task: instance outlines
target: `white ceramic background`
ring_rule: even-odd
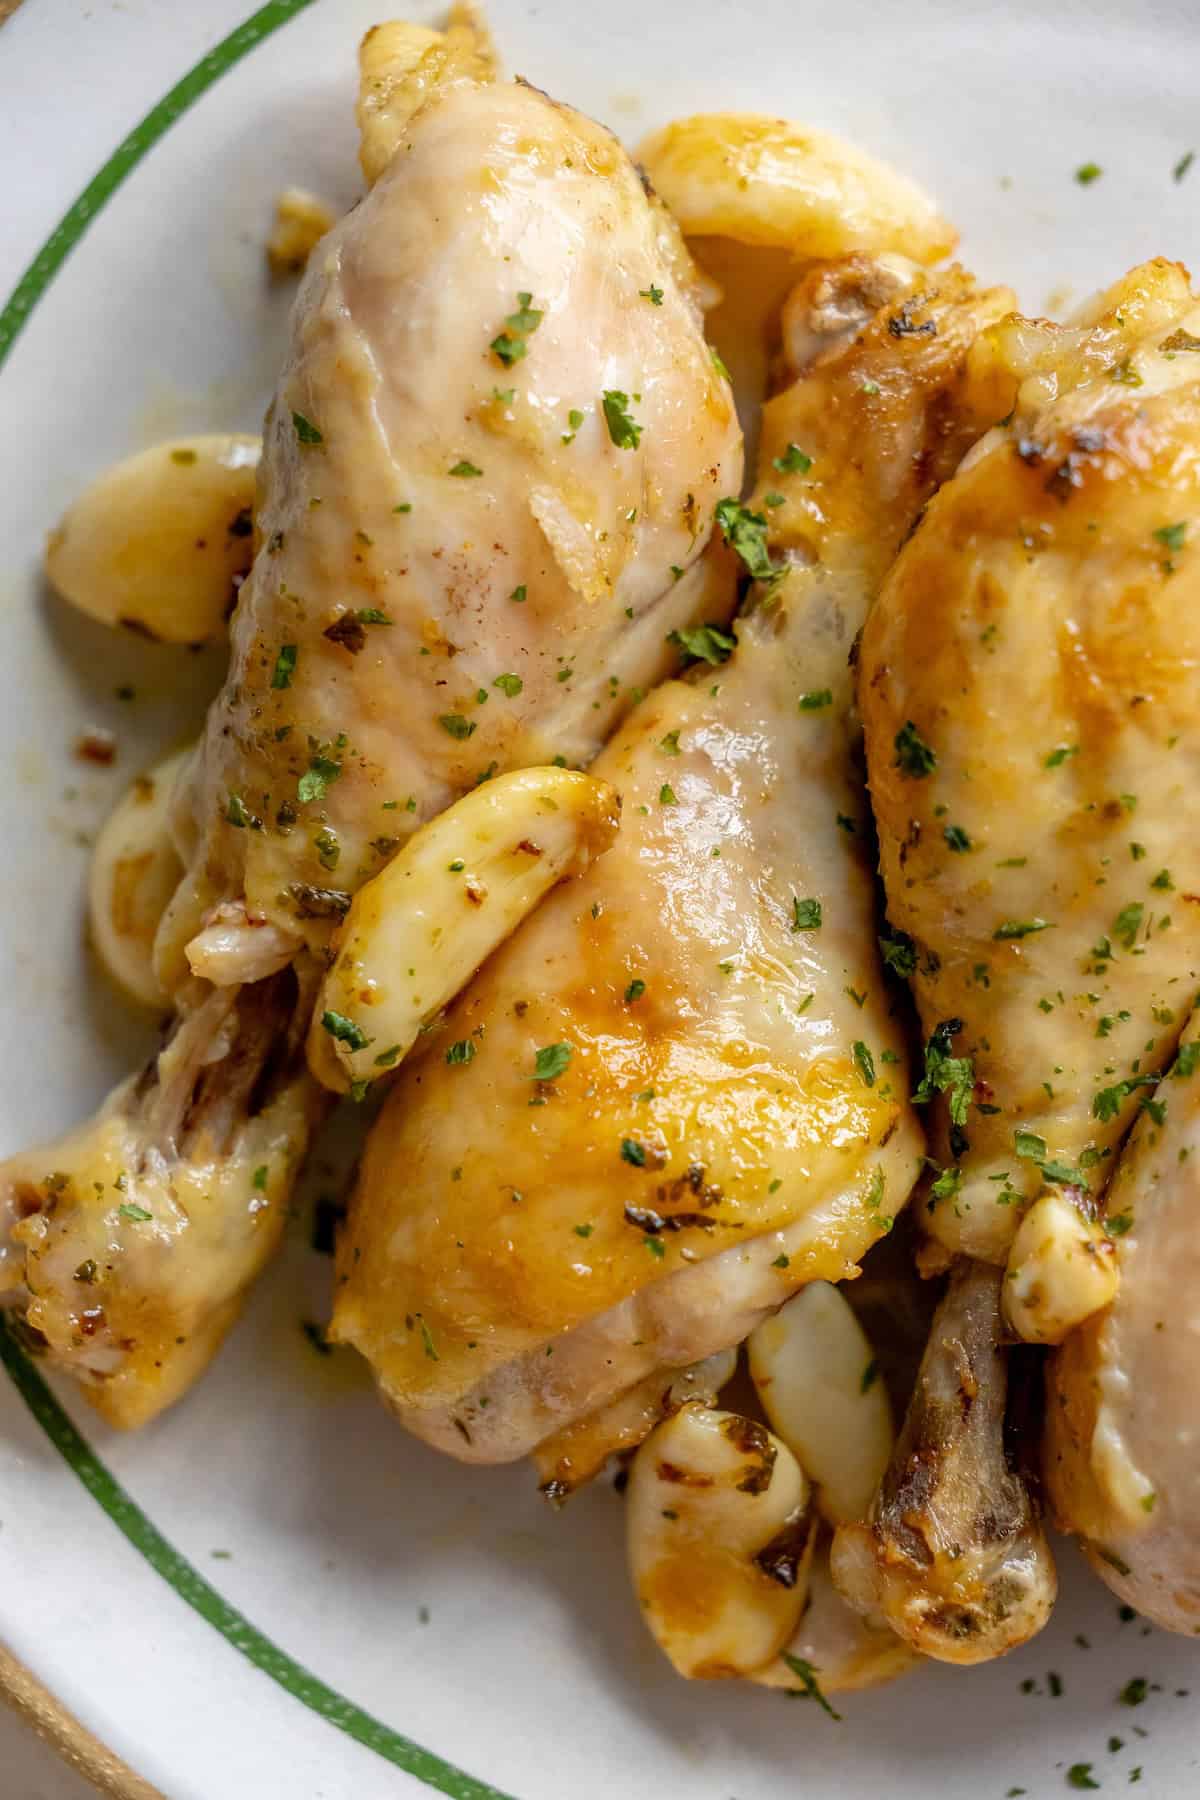
[[[517,1800],[598,1800],[609,1795],[767,1800],[1064,1793],[1069,1765],[1085,1760],[1108,1792],[1142,1767],[1141,1793],[1168,1800],[1198,1791],[1195,1702],[1176,1693],[1200,1681],[1200,1649],[1118,1620],[1116,1602],[1063,1554],[1065,1594],[1051,1628],[1023,1653],[983,1672],[937,1670],[843,1704],[844,1724],[767,1693],[679,1683],[645,1638],[623,1575],[620,1504],[606,1482],[550,1516],[525,1469],[465,1472],[406,1439],[379,1409],[351,1356],[316,1357],[298,1321],[323,1315],[330,1269],[300,1227],[214,1370],[182,1407],[137,1438],[117,1439],[67,1395],[71,1415],[162,1533],[268,1636],[363,1709]],[[143,760],[190,727],[216,676],[216,664],[111,638],[49,603],[36,576],[42,534],[78,486],[107,461],[169,432],[256,425],[279,351],[287,304],[263,282],[261,244],[278,187],[297,180],[344,204],[356,193],[352,115],[355,41],[381,13],[380,0],[317,0],[226,74],[172,127],[99,214],[35,309],[0,375],[0,822],[0,1151],[59,1128],[87,1109],[151,1041],[89,974],[79,938],[85,835]],[[1171,169],[1200,139],[1200,14],[1189,0],[1013,0],[1003,6],[935,0],[758,0],[494,0],[488,11],[509,66],[606,119],[629,141],[673,113],[724,106],[775,110],[843,131],[928,184],[965,231],[964,254],[983,277],[1011,280],[1034,309],[1065,287],[1076,298],[1150,253],[1200,257],[1200,164],[1179,184]],[[372,1800],[420,1789],[256,1671],[172,1592],[93,1503],[0,1371],[0,1638],[123,1757],[174,1800]],[[150,106],[250,10],[246,0],[28,0],[0,31],[0,303],[76,195]],[[72,760],[72,739],[93,723],[117,729],[121,754],[111,775]],[[1162,1684],[1135,1710],[1115,1698],[1133,1675]],[[1072,172],[1090,160],[1105,174],[1085,189]]]

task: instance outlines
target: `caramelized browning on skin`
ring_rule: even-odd
[[[741,439],[728,386],[710,358],[693,296],[678,276],[678,234],[647,196],[628,158],[610,134],[526,85],[461,82],[428,99],[406,126],[401,148],[365,199],[324,241],[298,294],[289,359],[267,422],[257,519],[263,542],[235,617],[230,678],[213,712],[187,797],[200,837],[159,953],[165,976],[213,903],[233,897],[311,946],[324,946],[330,927],[297,902],[296,888],[316,884],[353,892],[413,829],[490,772],[527,765],[589,762],[634,697],[673,661],[665,636],[700,610],[718,618],[729,605],[686,574],[704,551],[716,499],[740,486]]]
[[[939,1660],[968,1665],[990,1659],[1020,1645],[1045,1626],[1056,1595],[1056,1577],[1050,1551],[1025,1485],[1007,1461],[1003,1440],[1008,1368],[999,1341],[1001,1272],[982,1263],[958,1263],[935,1319],[905,1424],[869,1524],[841,1526],[834,1538],[832,1573],[841,1592],[866,1615],[879,1614],[915,1649]]]
[[[941,470],[971,436],[962,361],[975,331],[1009,304],[950,272],[920,305],[899,301],[847,348],[839,313],[837,353],[766,409],[767,492],[785,496],[771,511],[771,540],[796,558],[753,597],[731,659],[706,662],[644,701],[594,767],[624,798],[619,840],[574,887],[551,896],[458,1000],[424,1058],[402,1075],[373,1132],[341,1251],[334,1334],[363,1350],[407,1426],[455,1454],[482,1460],[511,1458],[651,1373],[731,1344],[805,1279],[844,1279],[907,1198],[920,1152],[902,1046],[874,951],[874,896],[861,791],[853,762],[851,646],[885,565]],[[536,1081],[538,1048],[564,1043],[571,1052],[551,1081]],[[909,318],[936,318],[937,334],[890,330]],[[851,261],[845,282],[861,286],[862,267]]]
[[[1194,1635],[1200,1628],[1200,1478],[1194,1446],[1200,1395],[1195,1349],[1200,1278],[1200,1241],[1196,1229],[1197,1186],[1200,1181],[1200,1046],[1194,1026],[1187,1034],[1179,1059],[1152,1096],[1163,1117],[1141,1116],[1118,1164],[1108,1195],[1108,1217],[1122,1280],[1113,1306],[1069,1337],[1048,1367],[1045,1475],[1056,1518],[1063,1527],[1079,1534],[1090,1563],[1115,1593],[1166,1628]]]
[[[976,371],[1011,419],[987,437],[936,497],[891,574],[863,635],[859,688],[890,919],[917,942],[915,989],[926,1032],[946,1024],[943,1048],[974,1063],[964,1076],[962,1133],[950,1133],[944,1102],[937,1101],[937,1160],[959,1165],[958,1191],[937,1200],[928,1224],[944,1246],[1002,1261],[1022,1210],[1047,1180],[1076,1187],[1093,1210],[1147,1081],[1170,1059],[1200,971],[1200,571],[1189,532],[1200,501],[1200,358],[1169,347],[1200,333],[1200,316],[1179,266],[1155,262],[1125,278],[1076,330],[1009,322],[978,350]]]
[[[118,1087],[94,1119],[51,1146],[19,1153],[0,1168],[0,1296],[17,1303],[37,1346],[83,1383],[90,1399],[111,1424],[140,1426],[179,1396],[203,1370],[236,1317],[246,1290],[280,1241],[292,1182],[326,1101],[303,1067],[302,1038],[295,1028],[296,984],[290,973],[251,988],[218,990],[188,1015],[142,1075]]]

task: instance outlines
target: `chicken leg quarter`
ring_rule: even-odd
[[[655,1375],[733,1345],[807,1279],[845,1279],[904,1202],[919,1166],[920,1136],[909,1103],[902,1042],[875,951],[874,895],[863,798],[853,759],[851,648],[881,576],[926,497],[980,429],[962,367],[975,332],[1009,305],[1006,293],[979,293],[960,272],[912,281],[857,257],[810,275],[789,307],[822,355],[765,409],[763,512],[723,502],[722,526],[756,578],[733,649],[720,632],[684,637],[702,661],[644,701],[594,766],[625,798],[621,836],[580,882],[552,896],[483,970],[399,1081],[374,1129],[339,1257],[333,1335],[362,1349],[402,1422],[449,1453],[477,1461],[514,1459]]]
[[[675,660],[667,635],[729,605],[701,565],[716,500],[741,484],[741,439],[728,386],[706,347],[691,266],[675,229],[609,133],[523,83],[490,84],[448,38],[392,27],[395,69],[372,72],[373,144],[385,123],[394,152],[365,198],[318,247],[294,309],[289,353],[266,423],[256,522],[261,544],[233,621],[231,670],[175,807],[175,836],[187,871],[160,929],[156,964],[181,1023],[165,1053],[81,1135],[12,1160],[0,1188],[0,1287],[19,1303],[52,1359],[80,1376],[110,1419],[137,1424],[179,1393],[214,1348],[279,1235],[290,1181],[323,1103],[298,1054],[330,936],[355,892],[418,827],[490,773],[538,763],[587,763],[634,699]]]

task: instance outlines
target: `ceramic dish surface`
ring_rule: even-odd
[[[1063,1596],[1047,1631],[1017,1655],[975,1671],[934,1666],[894,1687],[840,1700],[841,1722],[764,1690],[676,1678],[644,1630],[625,1578],[621,1504],[607,1478],[552,1515],[526,1466],[470,1470],[439,1457],[389,1422],[354,1354],[316,1355],[300,1326],[327,1315],[331,1265],[308,1242],[311,1195],[341,1178],[323,1146],[287,1246],[212,1370],[184,1402],[138,1436],[111,1433],[73,1391],[51,1390],[7,1333],[0,1340],[0,1640],[108,1747],[172,1800],[358,1800],[419,1791],[532,1800],[667,1796],[723,1800],[1050,1796],[1080,1785],[1182,1797],[1198,1789],[1200,1648],[1132,1621],[1063,1546]],[[109,461],[181,431],[257,429],[284,340],[289,293],[265,281],[262,247],[276,193],[296,182],[345,207],[359,192],[353,108],[357,39],[385,12],[375,0],[277,0],[247,20],[244,0],[25,1],[0,32],[0,328],[0,597],[7,638],[0,674],[3,798],[0,1152],[51,1135],[85,1113],[152,1044],[151,1028],[122,1010],[88,963],[80,924],[88,840],[130,775],[193,730],[220,675],[219,659],[120,638],[61,607],[40,583],[43,537],[70,498]],[[1200,169],[1172,174],[1200,140],[1200,15],[1189,1],[963,4],[961,0],[761,0],[752,8],[715,0],[492,0],[487,12],[507,67],[608,122],[628,143],[674,115],[735,107],[777,112],[843,133],[922,183],[963,231],[962,256],[983,279],[1012,282],[1026,310],[1063,309],[1151,254],[1200,261]],[[95,727],[115,732],[119,754],[111,770],[79,762],[72,745]],[[1135,1677],[1149,1684],[1138,1706],[1120,1698]]]

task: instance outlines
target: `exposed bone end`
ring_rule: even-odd
[[[461,81],[489,81],[495,74],[495,58],[489,39],[478,25],[472,8],[456,7],[449,27],[441,32],[396,19],[373,27],[363,37],[359,52],[360,80],[356,112],[360,135],[360,163],[368,185],[373,185],[396,151],[414,114],[437,92]]]
[[[109,1422],[126,1428],[143,1424],[177,1399],[205,1367],[238,1313],[246,1289],[278,1243],[291,1187],[324,1099],[303,1069],[287,1023],[297,995],[291,975],[246,991],[217,990],[180,1021],[171,1039],[147,1069],[115,1090],[94,1118],[51,1145],[23,1152],[0,1164],[0,1295],[20,1308],[28,1335],[53,1366],[74,1376]]]
[[[1058,1590],[1053,1560],[1030,1494],[1005,1455],[1006,1360],[999,1346],[1001,1272],[984,1264],[957,1264],[934,1322],[903,1432],[868,1523],[843,1526],[835,1536],[831,1565],[835,1584],[853,1606],[882,1616],[898,1635],[925,1656],[964,1665],[987,1661],[1025,1643],[1047,1623]]]

